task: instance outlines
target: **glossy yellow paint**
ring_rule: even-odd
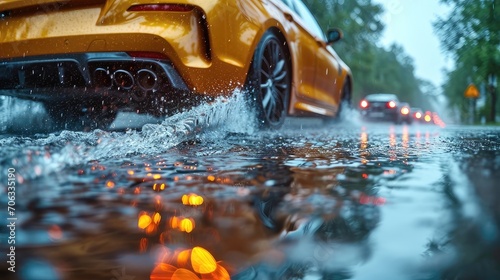
[[[72,1],[50,0],[0,0],[0,13],[9,11],[0,22],[0,60],[38,55],[95,52],[116,52],[139,51],[162,53],[170,59],[191,90],[213,96],[230,93],[244,85],[254,52],[263,33],[270,28],[278,30],[287,42],[293,69],[290,114],[295,114],[302,110],[311,111],[313,107],[329,107],[328,112],[337,106],[340,98],[340,90],[350,72],[347,66],[333,55],[324,42],[320,42],[309,34],[301,21],[289,17],[293,12],[279,0],[136,0],[76,0]],[[190,5],[194,7],[191,11],[176,12],[142,11],[129,11],[131,5],[169,3]],[[293,106],[299,100],[308,106]]]

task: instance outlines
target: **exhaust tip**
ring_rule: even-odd
[[[98,68],[94,71],[93,76],[93,82],[97,88],[109,88],[111,87],[113,82],[109,71],[103,68]]]
[[[116,86],[122,89],[128,90],[132,88],[134,85],[134,78],[130,72],[123,70],[118,70],[114,72],[113,79]]]
[[[142,69],[138,71],[136,75],[137,79],[137,83],[140,88],[145,91],[147,91],[152,90],[156,88],[158,79],[156,74],[152,71],[147,69]]]

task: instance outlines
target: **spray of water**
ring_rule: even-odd
[[[172,116],[167,117],[159,124],[145,124],[140,131],[134,130],[128,130],[124,132],[111,132],[96,130],[88,133],[84,132],[64,131],[41,138],[19,137],[9,137],[0,139],[1,155],[1,165],[7,165],[15,168],[27,178],[49,174],[73,166],[95,160],[103,160],[112,158],[121,159],[136,155],[155,155],[163,153],[183,142],[191,140],[209,131],[212,138],[222,138],[229,133],[238,133],[253,134],[257,129],[255,114],[245,101],[244,92],[236,91],[229,97],[221,97],[212,102],[203,104]],[[23,150],[22,155],[19,155],[19,150]]]
[[[224,137],[228,132],[237,133],[254,133],[257,128],[254,111],[247,106],[243,92],[237,91],[228,98],[220,98],[210,103],[203,104],[181,113],[168,117],[160,124],[147,124],[143,126],[141,131],[129,131],[124,134],[111,133],[101,138],[99,143],[93,152],[93,156],[97,159],[105,157],[112,157],[135,154],[145,154],[150,155],[162,153],[175,146],[181,143],[195,138],[200,134],[210,130],[212,137]]]
[[[54,127],[54,124],[46,114],[45,109],[41,103],[32,101],[18,99],[6,96],[0,96],[0,132],[20,134],[42,132],[48,131]],[[29,126],[25,125],[29,123]]]
[[[361,117],[358,110],[351,104],[347,104],[345,101],[343,105],[342,103],[342,109],[340,118],[342,121],[341,125],[347,127],[353,127],[351,126],[360,127],[363,123]]]

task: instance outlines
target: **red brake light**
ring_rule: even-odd
[[[402,109],[400,110],[403,115],[408,115],[410,111],[407,107],[402,107],[404,108],[400,108]]]
[[[145,11],[161,11],[180,12],[188,12],[193,10],[194,6],[189,5],[177,4],[137,4],[139,5],[134,5],[128,8],[128,11],[140,12]]]
[[[387,103],[387,106],[390,108],[395,108],[396,106],[396,102],[392,101],[391,101]]]
[[[416,112],[415,115],[416,118],[419,119],[423,116],[422,115],[420,112]]]
[[[362,100],[360,104],[361,108],[367,108],[369,104],[368,103],[366,100]]]

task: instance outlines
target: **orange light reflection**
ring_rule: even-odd
[[[142,229],[145,229],[151,224],[152,220],[150,216],[146,214],[141,214],[138,221],[138,227]]]
[[[194,273],[189,270],[182,268],[180,268],[176,270],[172,276],[171,280],[199,280],[200,278]]]
[[[172,279],[172,277],[177,269],[175,266],[169,264],[161,263],[154,268],[155,269],[151,272],[150,279],[151,280],[159,280]]]
[[[151,273],[150,279],[160,280],[161,279],[195,279],[228,280],[230,279],[230,275],[223,262],[217,262],[211,253],[202,247],[197,246],[191,249],[179,249],[172,251],[166,247],[158,252],[157,259],[158,263]]]
[[[185,205],[197,206],[202,205],[204,201],[203,197],[193,193],[186,195],[186,194],[182,196],[182,203]]]
[[[153,217],[153,221],[155,224],[159,224],[160,220],[161,220],[161,216],[160,213],[156,212]]]
[[[215,271],[209,274],[202,274],[202,275],[201,279],[208,280],[230,280],[230,275],[228,271],[223,266],[218,263]]]
[[[185,268],[190,269],[191,267],[190,259],[191,257],[191,251],[193,250],[182,250],[177,256],[177,266],[180,268]]]
[[[191,263],[194,271],[198,273],[205,274],[211,273],[215,271],[217,266],[217,264],[214,257],[205,249],[201,247],[195,247],[192,249],[191,258]]]
[[[195,227],[195,223],[193,219],[191,219],[185,218],[181,220],[179,227],[180,230],[185,232],[189,233],[193,231]]]

